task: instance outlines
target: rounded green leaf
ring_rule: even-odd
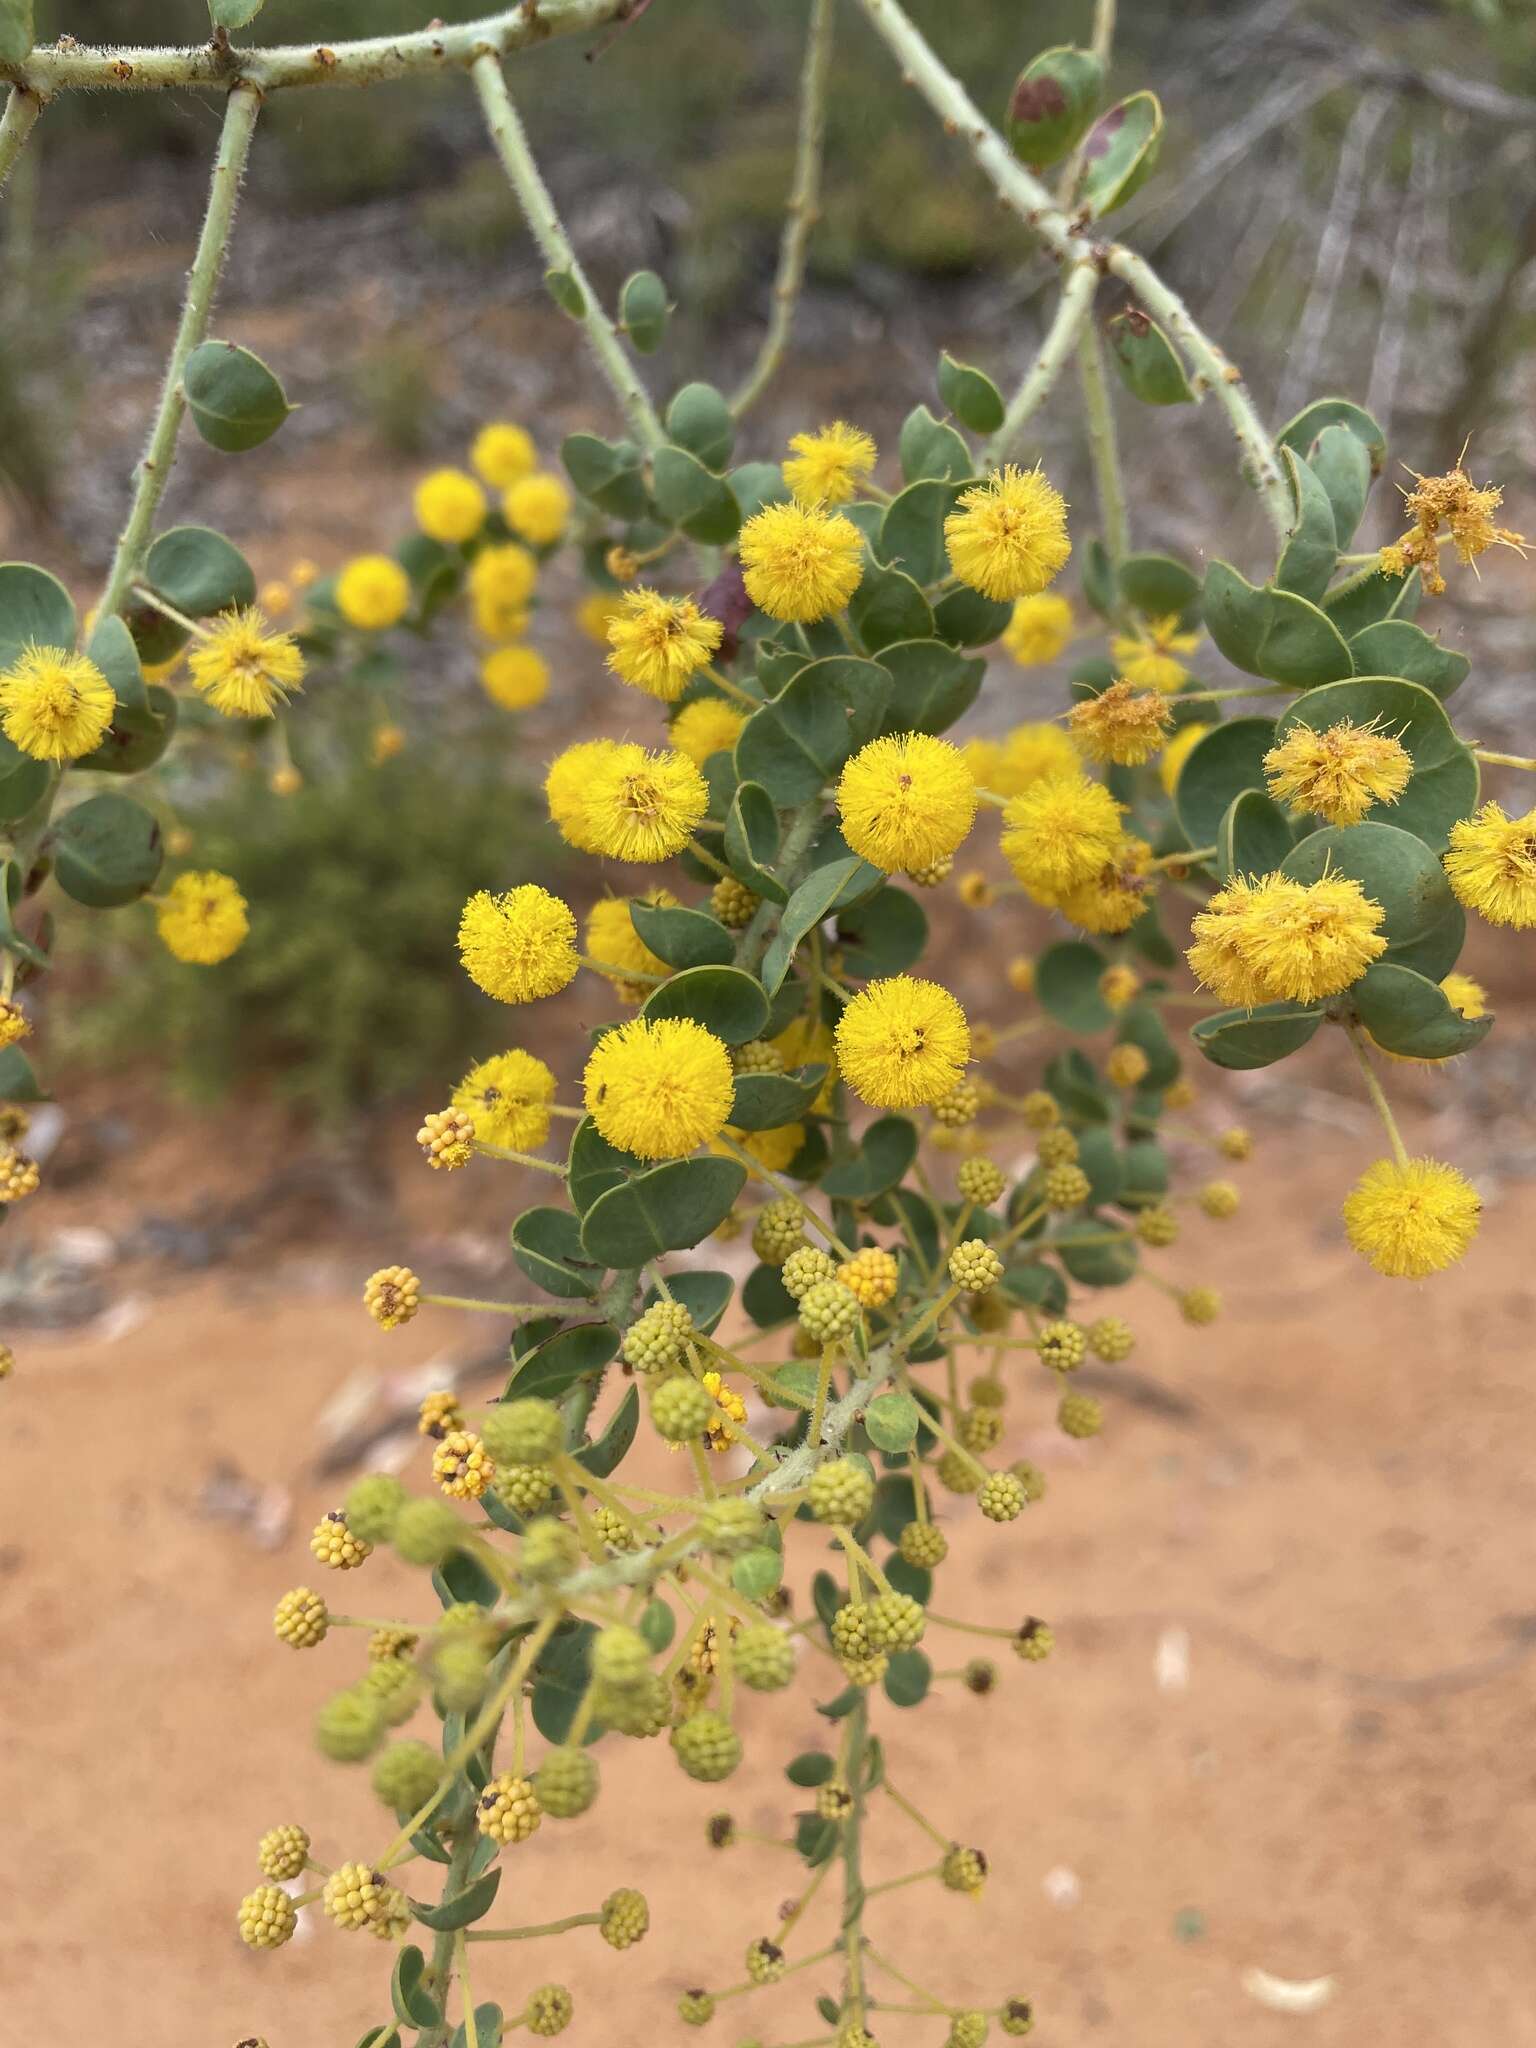
[[[1467,656],[1446,648],[1419,627],[1404,619],[1391,617],[1367,626],[1348,642],[1358,676],[1366,678],[1392,677],[1423,686],[1443,701],[1464,680],[1471,667]]]
[[[880,665],[891,678],[891,691],[881,730],[887,734],[910,732],[942,733],[969,709],[979,693],[986,666],[983,659],[964,656],[945,642],[933,638],[892,643],[880,650]]]
[[[746,1170],[732,1158],[701,1157],[667,1162],[618,1185],[598,1197],[581,1222],[581,1237],[589,1257],[615,1269],[638,1267],[664,1251],[691,1248],[718,1227],[732,1207],[746,1180]]]
[[[838,942],[848,972],[860,979],[883,978],[901,973],[921,959],[927,944],[929,925],[922,903],[906,891],[889,885],[875,891],[861,903],[838,914]]]
[[[1308,885],[1328,874],[1352,877],[1385,911],[1381,929],[1388,941],[1386,959],[1414,969],[1436,982],[1454,966],[1465,936],[1465,915],[1449,889],[1439,859],[1421,839],[1396,827],[1369,821],[1349,828],[1324,828],[1301,841],[1282,865],[1282,874]]]
[[[490,1869],[459,1893],[435,1906],[429,1906],[411,1900],[412,1913],[417,1920],[438,1932],[454,1931],[472,1924],[484,1916],[494,1902],[502,1874],[500,1866]]]
[[[653,456],[653,496],[663,518],[696,540],[719,546],[735,538],[741,522],[741,510],[726,480],[713,474],[693,453],[679,446],[663,445]]]
[[[1203,1019],[1192,1027],[1190,1035],[1202,1054],[1213,1064],[1234,1071],[1252,1070],[1273,1064],[1307,1043],[1323,1021],[1323,1009],[1279,1002],[1247,1011],[1233,1008]]]
[[[1339,541],[1331,502],[1318,476],[1290,448],[1282,448],[1280,452],[1295,507],[1295,523],[1280,553],[1274,581],[1278,588],[1315,602],[1322,598],[1337,566]]]
[[[825,1752],[809,1751],[795,1756],[784,1769],[789,1782],[801,1788],[809,1789],[829,1782],[837,1773],[834,1758]]]
[[[256,602],[256,579],[245,557],[224,536],[208,528],[189,525],[169,529],[154,541],[146,561],[143,582],[181,612],[197,619]],[[128,611],[126,617],[142,662],[155,664],[169,659],[188,639],[187,631],[147,604]]]
[[[1083,173],[1077,196],[1079,202],[1095,219],[1129,200],[1140,189],[1156,164],[1162,140],[1163,112],[1156,94],[1142,90],[1126,98],[1100,118],[1091,129],[1082,147]]]
[[[617,1354],[621,1339],[619,1330],[609,1322],[571,1324],[540,1343],[523,1358],[507,1384],[506,1395],[513,1398],[535,1397],[556,1400],[579,1380],[600,1372]]]
[[[561,458],[574,487],[583,496],[614,517],[631,522],[646,516],[648,502],[639,451],[631,442],[610,443],[586,432],[568,435],[561,445]]]
[[[392,1997],[396,2013],[402,2021],[417,2029],[436,2026],[441,2018],[441,2010],[435,1999],[423,1987],[421,1982],[425,1967],[425,1958],[421,1949],[413,1945],[407,1945],[398,1952],[392,1979]]]
[[[1391,618],[1412,622],[1422,597],[1422,580],[1416,567],[1405,577],[1388,576],[1373,566],[1341,580],[1323,599],[1323,607],[1348,642],[1369,626]],[[1366,667],[1357,664],[1361,672],[1380,672],[1381,665],[1373,661]]]
[[[602,1192],[646,1168],[644,1161],[611,1145],[601,1134],[590,1116],[586,1116],[577,1124],[572,1139],[567,1166],[567,1191],[576,1210],[583,1214]],[[560,1210],[541,1213],[564,1214]]]
[[[749,1601],[759,1602],[771,1598],[782,1582],[784,1566],[782,1553],[765,1546],[752,1549],[733,1559],[731,1567],[731,1582],[736,1591]]]
[[[91,797],[62,816],[52,833],[56,875],[61,887],[78,902],[94,908],[118,907],[139,899],[152,886],[162,866],[163,852],[159,823],[149,811],[129,798],[110,792]]]
[[[849,607],[850,619],[863,647],[873,655],[894,642],[932,639],[935,627],[934,615],[925,596],[909,576],[900,571],[876,566],[867,569]]]
[[[676,906],[653,906],[635,900],[631,905],[631,923],[644,944],[669,966],[678,968],[729,964],[734,954],[734,936],[717,920],[702,912]]]
[[[820,1092],[825,1080],[825,1066],[815,1066],[796,1073],[741,1074],[737,1076],[729,1122],[734,1128],[750,1130],[776,1130],[794,1122],[808,1111]]]
[[[51,770],[49,764],[22,752],[0,731],[0,823],[12,823],[26,816],[39,803],[49,787]]]
[[[1275,871],[1291,849],[1294,834],[1287,813],[1260,789],[1248,789],[1238,794],[1223,815],[1217,835],[1216,871],[1224,884],[1237,875],[1262,876]]]
[[[1095,1206],[1118,1200],[1122,1189],[1123,1169],[1119,1150],[1109,1129],[1103,1125],[1084,1130],[1080,1135],[1078,1163],[1089,1179],[1089,1199]]]
[[[1025,68],[1015,84],[1005,118],[1005,131],[1015,155],[1035,169],[1044,169],[1063,161],[1086,132],[1099,103],[1105,77],[1102,61],[1089,51],[1071,46],[1058,46],[1039,53]]]
[[[888,1113],[869,1125],[863,1133],[856,1156],[829,1168],[820,1182],[825,1192],[836,1199],[871,1201],[886,1190],[894,1188],[904,1179],[916,1156],[919,1141],[916,1126],[906,1117]]]
[[[945,405],[967,427],[977,433],[988,434],[996,432],[1004,422],[1004,407],[1000,393],[990,378],[974,367],[960,362],[945,352],[940,357],[938,373],[938,389]]]
[[[1305,460],[1323,486],[1333,513],[1337,546],[1347,549],[1363,514],[1373,478],[1371,449],[1344,423],[1326,425],[1305,453]]]
[[[768,504],[786,502],[792,495],[784,482],[780,464],[764,461],[754,461],[742,465],[730,471],[729,482],[744,521]]]
[[[965,586],[960,586],[941,598],[933,609],[933,630],[939,638],[963,648],[988,646],[998,639],[1007,626],[1012,614],[1012,606],[1008,603],[989,599]]]
[[[724,846],[726,860],[737,878],[759,896],[780,904],[788,901],[788,892],[772,870],[779,854],[780,836],[778,815],[773,800],[760,784],[743,780],[735,789],[725,821]]]
[[[858,857],[836,858],[819,866],[796,888],[780,915],[779,928],[764,955],[761,971],[763,989],[775,996],[786,978],[797,945],[836,908],[853,903],[880,886],[883,880],[880,871]]]
[[[9,669],[26,646],[52,647],[73,652],[76,637],[76,616],[73,602],[60,580],[43,570],[27,563],[0,563],[0,671]]]
[[[910,484],[887,506],[881,526],[878,556],[885,565],[901,569],[920,586],[932,584],[948,573],[948,560],[944,537],[944,522],[954,508],[966,482],[927,478]],[[967,470],[973,465],[967,451]]]
[[[1182,628],[1191,629],[1200,622],[1201,610],[1201,581],[1185,563],[1164,554],[1145,552],[1125,556],[1119,564],[1118,581],[1121,595],[1131,608],[1150,620],[1176,616]]]
[[[1068,1275],[1083,1286],[1106,1287],[1126,1284],[1134,1277],[1139,1265],[1139,1247],[1133,1238],[1108,1243],[1103,1240],[1120,1225],[1113,1218],[1089,1214],[1069,1224],[1053,1236],[1051,1243]]]
[[[1455,1008],[1439,984],[1404,966],[1384,961],[1374,964],[1352,987],[1349,995],[1359,1018],[1378,1045],[1388,1052],[1412,1058],[1440,1060],[1467,1050],[1488,1034],[1495,1020],[1490,1014],[1468,1020]]]
[[[681,971],[648,996],[639,1014],[648,1021],[675,1018],[690,1018],[729,1044],[740,1044],[761,1036],[769,1018],[769,1002],[762,986],[749,974],[732,966],[702,966]]]
[[[1413,778],[1395,803],[1378,806],[1375,819],[1416,835],[1437,853],[1445,851],[1451,826],[1476,808],[1480,776],[1474,755],[1456,736],[1440,700],[1424,686],[1394,679],[1363,677],[1307,692],[1289,707],[1275,726],[1277,743],[1298,724],[1320,733],[1343,720],[1376,728],[1400,742],[1413,760]]]
[[[712,1332],[721,1320],[732,1298],[734,1283],[730,1274],[711,1270],[691,1270],[671,1275],[667,1281],[669,1296],[687,1308],[695,1329],[705,1334]],[[652,1287],[646,1294],[643,1306],[649,1308],[662,1298],[658,1289]]]
[[[1193,402],[1194,396],[1180,358],[1162,329],[1141,309],[1133,306],[1110,318],[1104,331],[1123,381],[1135,397],[1150,405],[1167,406]]]
[[[897,1453],[907,1450],[915,1442],[921,1420],[921,1411],[911,1395],[900,1391],[892,1391],[877,1396],[870,1402],[864,1417],[865,1427],[872,1441],[883,1451]]]
[[[203,440],[220,452],[237,453],[258,446],[279,429],[291,411],[280,381],[257,355],[231,342],[210,339],[193,350],[183,370],[182,388],[194,426]]]
[[[570,318],[581,321],[586,315],[586,297],[574,274],[566,270],[551,268],[544,273],[543,281],[546,289],[557,306]]]
[[[619,299],[619,320],[637,351],[643,354],[654,353],[664,337],[670,309],[665,283],[654,271],[642,270],[631,275],[622,286]]]
[[[1216,727],[1199,740],[1182,766],[1175,794],[1178,819],[1189,846],[1195,848],[1216,844],[1224,815],[1237,796],[1248,790],[1261,791],[1265,785],[1263,758],[1274,744],[1275,726],[1272,719],[1255,716],[1230,720]]]
[[[42,1087],[29,1060],[19,1047],[14,1045],[0,1050],[0,1101],[12,1103],[37,1103],[51,1100],[49,1093]]]
[[[1298,456],[1305,458],[1313,444],[1328,426],[1343,425],[1365,445],[1370,456],[1373,476],[1379,474],[1385,465],[1387,450],[1385,435],[1376,420],[1363,408],[1344,398],[1333,397],[1313,401],[1294,416],[1275,436],[1277,444],[1292,449]]]
[[[1100,992],[1100,981],[1109,963],[1105,955],[1086,941],[1061,941],[1046,947],[1035,962],[1035,994],[1045,1012],[1057,1022],[1076,1033],[1090,1033],[1109,1026],[1114,1014]]]
[[[729,405],[719,391],[707,383],[695,382],[683,386],[672,399],[666,414],[666,428],[671,439],[694,456],[710,470],[721,473],[729,461],[735,442],[735,423]]]
[[[511,1247],[514,1258],[527,1277],[546,1292],[563,1300],[589,1297],[601,1275],[584,1252],[578,1219],[566,1210],[545,1205],[529,1209],[517,1218],[511,1229]]]
[[[772,700],[751,715],[737,740],[734,757],[740,779],[761,783],[776,806],[788,808],[811,800],[836,774],[850,754],[876,735],[891,689],[891,678],[884,666],[852,656],[828,656],[802,666]]]
[[[926,405],[919,404],[906,416],[899,434],[898,454],[903,477],[908,486],[926,480],[950,482],[971,477],[975,467],[974,458],[966,442],[952,425],[937,418]],[[881,554],[890,560],[890,551],[882,546]]]

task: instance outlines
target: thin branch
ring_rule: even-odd
[[[120,610],[147,551],[154,519],[168,482],[185,405],[182,377],[188,357],[206,336],[216,288],[230,237],[242,178],[262,98],[254,88],[230,92],[212,173],[207,207],[147,447],[137,470],[134,496],[117,544],[98,612],[104,618]]]
[[[1085,261],[1077,263],[1067,275],[1053,320],[1034,359],[1008,405],[1002,424],[983,450],[980,460],[984,468],[994,468],[1009,457],[1023,428],[1051,391],[1077,344],[1092,305],[1100,276],[1092,263]]]
[[[75,43],[35,48],[23,63],[0,63],[0,79],[27,87],[44,98],[63,90],[85,88],[136,90],[188,87],[223,90],[250,83],[267,93],[295,87],[322,85],[367,85],[404,76],[427,76],[469,67],[482,53],[501,57],[557,36],[585,33],[631,16],[634,0],[523,0],[521,4],[460,25],[437,25],[415,33],[359,39],[328,46],[319,42],[246,51],[210,43],[199,48],[93,48]]]
[[[597,366],[618,398],[634,438],[647,450],[658,447],[664,438],[660,423],[615,327],[602,306],[573,249],[536,162],[496,54],[485,51],[471,62],[471,72],[489,131],[531,231],[551,271],[564,273],[580,296],[583,308],[580,319]]]
[[[1090,326],[1080,335],[1077,353],[1086,427],[1105,545],[1118,592],[1118,567],[1130,550],[1128,515],[1111,399],[1106,377],[1102,347],[1097,332]]]
[[[0,119],[0,187],[4,186],[42,109],[42,101],[36,94],[23,89],[13,88],[8,95],[3,115]]]
[[[827,92],[833,36],[835,0],[813,0],[804,55],[795,168],[786,214],[768,324],[756,361],[732,401],[732,412],[739,417],[755,403],[780,366],[791,331],[795,307],[803,284],[809,235],[819,216]]]
[[[1084,247],[1079,223],[1054,201],[1046,187],[1016,159],[955,78],[945,68],[895,0],[859,0],[868,18],[896,56],[904,76],[926,99],[949,131],[958,135],[999,194],[1058,261],[1079,261]],[[1243,471],[1259,493],[1277,538],[1285,539],[1294,520],[1291,501],[1269,437],[1242,386],[1240,374],[1197,324],[1185,303],[1138,254],[1116,244],[1095,244],[1091,253],[1102,269],[1121,278],[1192,362],[1196,392],[1211,391],[1228,418],[1241,452]]]

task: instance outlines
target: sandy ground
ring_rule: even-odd
[[[920,1714],[879,1708],[893,1776],[958,1838],[986,1848],[995,1874],[978,1904],[923,1885],[876,1904],[871,1927],[911,1973],[957,2002],[1029,1995],[1051,2048],[1108,2038],[1147,2048],[1210,2044],[1536,2044],[1536,1971],[1530,1947],[1536,1832],[1528,1738],[1535,1615],[1527,1553],[1532,1191],[1509,1191],[1464,1270],[1424,1289],[1360,1277],[1332,1219],[1359,1143],[1331,1135],[1266,1137],[1271,1166],[1238,1228],[1194,1227],[1165,1270],[1220,1279],[1229,1312],[1214,1330],[1190,1333],[1149,1289],[1133,1303],[1142,1342],[1102,1440],[1078,1448],[1049,1429],[1049,1389],[1026,1379],[1011,1406],[1013,1446],[1049,1465],[1048,1500],[1004,1532],[956,1507],[943,1611],[1012,1623],[1030,1610],[1054,1621],[1060,1650],[1042,1667],[1004,1660],[990,1699],[946,1682]],[[22,1371],[9,1387],[0,1621],[12,1653],[0,1665],[0,1798],[10,1879],[1,2042],[83,2038],[214,2048],[260,2033],[276,2048],[345,2048],[389,2010],[381,1949],[317,1925],[279,1956],[243,1950],[232,1921],[263,1828],[300,1818],[328,1861],[376,1850],[386,1834],[362,1774],[322,1763],[308,1742],[313,1708],[353,1671],[361,1638],[343,1631],[304,1657],[276,1645],[266,1619],[279,1591],[314,1574],[303,1535],[345,1481],[316,1472],[331,1405],[383,1373],[397,1391],[463,1341],[463,1325],[426,1318],[386,1341],[355,1307],[355,1259],[291,1251],[157,1289],[136,1327],[24,1338]],[[481,1962],[478,1995],[506,1998],[556,1976],[577,1994],[576,2044],[635,2028],[677,2038],[671,2003],[684,1985],[735,1979],[746,1940],[772,1928],[797,1866],[774,1847],[705,1848],[703,1819],[724,1803],[750,1828],[779,1831],[799,1798],[777,1774],[784,1758],[826,1736],[813,1704],[830,1688],[810,1669],[792,1694],[747,1707],[748,1764],[724,1792],[684,1781],[660,1745],[604,1744],[605,1794],[593,1813],[514,1852],[503,1902],[521,1920],[590,1908],[621,1881],[651,1895],[653,1936],[622,1957],[585,1932]],[[800,2041],[815,2033],[819,1970],[721,2009],[708,2038]],[[238,1494],[223,1467],[280,1493],[298,1472],[291,1527],[277,1548],[209,1504]],[[1332,2001],[1305,2018],[1267,2010],[1242,1985],[1254,1966],[1291,1980],[1336,1975]],[[421,1582],[379,1557],[346,1590],[354,1609],[423,1615]],[[871,1874],[894,1874],[927,1860],[922,1837],[888,1808],[872,1828]],[[891,2016],[881,2039],[938,2045],[941,2022]],[[983,1646],[959,1635],[935,1652],[942,1668]]]

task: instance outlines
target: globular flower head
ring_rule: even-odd
[[[575,949],[576,921],[568,906],[537,884],[523,884],[498,896],[479,890],[465,905],[459,928],[459,951],[468,976],[486,993],[506,1003],[528,1002],[560,991],[574,978],[579,965]]]
[[[1073,737],[1089,760],[1135,767],[1149,761],[1161,748],[1173,717],[1167,699],[1155,692],[1139,691],[1134,683],[1122,677],[1100,693],[1078,700],[1067,719]]]
[[[720,1134],[727,1121],[734,1093],[734,1077],[726,1044],[691,1019],[660,1019],[653,1022],[637,1018],[604,1033],[592,1051],[584,1074],[585,1104],[608,1143],[645,1158],[681,1158]]]
[[[1294,815],[1315,814],[1336,827],[1356,824],[1377,804],[1394,804],[1412,778],[1413,761],[1399,740],[1373,726],[1362,727],[1345,718],[1320,732],[1300,723],[1291,726],[1280,743],[1266,753],[1263,764],[1270,795],[1290,808]]]
[[[494,649],[483,658],[480,671],[481,683],[487,698],[501,709],[518,712],[536,707],[547,695],[550,679],[548,664],[537,651],[524,645],[509,645]]]
[[[354,558],[344,567],[336,582],[334,595],[337,608],[346,623],[361,631],[384,631],[399,623],[410,607],[411,585],[405,569],[392,558],[378,553]]]
[[[214,871],[190,871],[178,876],[156,907],[157,932],[174,958],[189,964],[214,965],[231,956],[243,942],[249,930],[246,901],[232,878]]]
[[[1391,1277],[1421,1278],[1449,1267],[1464,1255],[1478,1229],[1481,1203],[1477,1190],[1456,1168],[1428,1158],[1402,1160],[1383,1159],[1369,1166],[1343,1204],[1343,1220],[1351,1244],[1378,1272]]]
[[[642,586],[625,592],[620,613],[608,624],[609,668],[626,683],[668,704],[680,698],[690,678],[707,663],[722,643],[724,629],[721,621],[701,611],[692,598],[671,598]]]
[[[488,423],[479,430],[472,444],[470,456],[472,466],[485,483],[498,490],[503,490],[534,470],[537,464],[537,449],[527,430],[517,423],[497,421]]]
[[[894,1299],[898,1287],[899,1265],[894,1255],[881,1247],[868,1246],[857,1251],[837,1269],[837,1279],[866,1309],[883,1307]]]
[[[109,730],[117,701],[106,676],[89,657],[56,647],[28,645],[0,677],[0,725],[13,745],[32,758],[56,762],[73,761],[93,751]]]
[[[1019,881],[1034,899],[1052,908],[1071,892],[1093,882],[1103,869],[1114,864],[1122,846],[1121,809],[1104,786],[1076,772],[1048,777],[1032,783],[1009,799],[1003,814],[1002,850]]]
[[[713,753],[732,751],[746,721],[746,714],[721,697],[710,694],[699,697],[681,708],[670,722],[669,737],[674,747],[701,768]]]
[[[1070,642],[1074,628],[1073,608],[1067,599],[1051,592],[1018,598],[1015,602],[1010,620],[1002,635],[1002,645],[1018,665],[1026,668],[1044,665],[1057,660]]]
[[[548,472],[535,472],[514,482],[503,494],[502,509],[507,525],[525,541],[536,547],[547,547],[559,540],[569,519],[571,496],[560,478]]]
[[[766,505],[743,524],[738,543],[746,591],[756,606],[775,620],[811,624],[845,607],[862,578],[864,542],[858,527],[846,517],[790,502]]]
[[[1005,798],[1016,795],[1034,783],[1060,775],[1075,777],[1081,773],[1081,756],[1063,725],[1052,722],[1026,722],[1010,729],[1000,741],[985,740],[970,742],[966,749],[977,783]]]
[[[526,1152],[543,1144],[549,1132],[550,1110],[556,1087],[554,1075],[544,1062],[523,1050],[514,1048],[475,1065],[453,1092],[452,1107],[470,1115],[477,1140]]]
[[[460,545],[474,537],[483,525],[487,507],[484,491],[474,478],[462,470],[446,467],[431,473],[420,481],[414,493],[414,510],[418,526],[428,537],[448,546]]]
[[[630,906],[637,901],[653,907],[676,907],[677,899],[669,890],[656,889],[639,898],[603,897],[596,900],[589,912],[585,934],[586,953],[606,975],[623,1001],[641,1003],[654,984],[648,977],[666,978],[669,968],[641,939],[632,919]]]
[[[1044,591],[1070,557],[1065,500],[1038,468],[1027,472],[1011,464],[963,492],[943,525],[950,564],[960,580],[990,599],[1005,601],[1032,596]]]
[[[708,787],[697,766],[682,753],[669,749],[652,753],[631,743],[599,743],[597,752],[585,752],[586,780],[567,817],[558,815],[551,791],[551,812],[565,837],[583,851],[634,863],[656,863],[680,852],[706,814],[709,800]],[[556,761],[546,788],[555,782],[561,763]]]
[[[291,692],[301,687],[305,669],[304,656],[291,633],[270,631],[259,608],[236,608],[220,614],[189,651],[189,668],[194,686],[212,707],[230,718],[270,718]]]
[[[529,603],[537,583],[539,566],[531,551],[514,541],[483,546],[476,554],[466,579],[478,630],[489,639],[508,640],[517,637],[526,627]]]
[[[1110,859],[1086,882],[1060,895],[1056,907],[1073,923],[1094,935],[1114,935],[1128,931],[1146,909],[1146,880],[1152,859],[1149,843],[1132,834],[1124,834]]]
[[[1429,478],[1413,471],[1414,487],[1403,492],[1405,508],[1413,523],[1405,534],[1381,550],[1378,564],[1385,575],[1404,576],[1413,566],[1420,568],[1424,589],[1434,596],[1446,589],[1439,563],[1442,526],[1462,564],[1469,565],[1492,546],[1505,546],[1523,554],[1526,544],[1523,534],[1495,525],[1492,516],[1502,502],[1503,491],[1497,486],[1477,487],[1460,462],[1444,475]]]
[[[969,833],[976,810],[975,782],[962,751],[947,741],[919,732],[875,739],[859,750],[843,767],[837,786],[837,801],[844,838],[851,850],[888,873],[919,867],[953,854]]]
[[[861,483],[873,470],[877,453],[875,443],[867,433],[840,420],[813,433],[797,433],[790,438],[791,457],[783,465],[784,480],[798,503],[809,506],[843,504],[854,498]]]
[[[1464,906],[1474,910],[1489,923],[1524,929],[1536,925],[1536,809],[1511,820],[1497,802],[1488,802],[1472,816],[1452,825],[1444,866],[1453,893]]]
[[[1329,873],[1308,885],[1275,874],[1258,881],[1239,876],[1217,893],[1191,923],[1195,941],[1186,954],[1195,975],[1225,1001],[1246,1007],[1273,1001],[1314,1002],[1343,991],[1385,950],[1387,942],[1379,930],[1385,912],[1353,878]]]
[[[962,1007],[949,991],[930,981],[902,975],[872,982],[844,1007],[835,1034],[839,1071],[863,1101],[877,1108],[900,1108],[938,1101],[959,1081],[970,1054],[970,1031]]]
[[[1169,615],[1144,621],[1135,632],[1111,637],[1110,654],[1123,678],[1138,686],[1167,694],[1177,691],[1189,672],[1178,656],[1192,652],[1199,644],[1199,633],[1180,631],[1178,615]]]

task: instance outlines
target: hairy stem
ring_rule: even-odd
[[[134,495],[118,541],[99,606],[99,617],[105,618],[120,610],[148,549],[154,519],[168,482],[185,407],[182,377],[188,357],[206,336],[215,293],[232,230],[240,186],[262,98],[256,89],[230,91],[212,173],[208,203],[147,447],[137,469]]]
[[[1052,390],[1076,345],[1092,307],[1100,275],[1091,263],[1081,261],[1068,272],[1056,312],[1038,351],[1007,408],[1003,422],[981,453],[980,462],[984,469],[996,468],[1010,455],[1023,428]]]
[[[3,115],[0,119],[0,187],[4,186],[42,109],[42,101],[35,93],[19,88],[13,88],[8,95]]]
[[[1089,326],[1079,336],[1077,348],[1080,383],[1084,402],[1085,422],[1103,530],[1103,542],[1109,558],[1118,611],[1118,568],[1129,550],[1129,526],[1114,418],[1099,337]]]
[[[857,1704],[848,1718],[844,1765],[846,1781],[852,1796],[851,1808],[842,1824],[843,1898],[841,1924],[845,1957],[845,1979],[842,2023],[862,2027],[864,2014],[863,1919],[865,1900],[861,1861],[863,1820],[867,1798],[865,1784],[868,1731],[868,1695],[861,1691]]]
[[[804,277],[808,240],[817,219],[823,157],[827,90],[833,34],[835,0],[812,0],[802,73],[800,111],[795,165],[767,328],[756,361],[732,400],[732,411],[739,417],[756,402],[779,368],[784,355]]]
[[[526,133],[506,83],[498,52],[487,50],[474,57],[470,68],[489,132],[532,233],[550,270],[566,275],[582,300],[581,324],[598,367],[620,403],[631,432],[644,449],[655,449],[663,439],[661,425],[614,325],[602,307],[576,255],[530,149]]]

